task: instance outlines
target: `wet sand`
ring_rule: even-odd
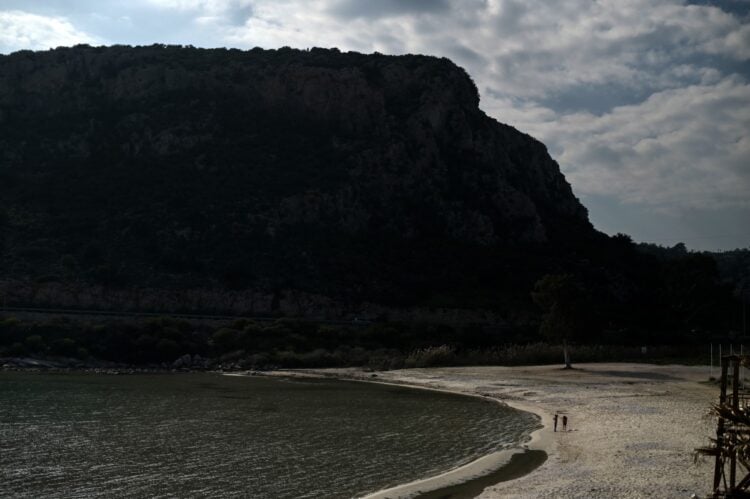
[[[470,480],[441,488],[433,491],[421,493],[415,497],[419,499],[469,499],[477,497],[488,487],[506,481],[512,480],[523,476],[531,472],[540,466],[547,460],[548,456],[546,452],[541,450],[528,450],[524,452],[513,454],[508,462],[497,470]]]

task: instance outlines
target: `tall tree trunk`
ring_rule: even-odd
[[[566,339],[563,339],[563,350],[565,366],[565,369],[571,369],[572,367],[570,362],[570,358],[568,346],[567,341]]]

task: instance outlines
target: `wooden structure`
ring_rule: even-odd
[[[708,453],[715,455],[715,464],[713,482],[713,498],[750,498],[750,463],[748,459],[748,443],[750,443],[750,393],[741,384],[740,374],[741,368],[750,366],[750,356],[740,355],[722,356],[721,363],[720,394],[719,404],[714,408],[718,418],[715,443]],[[731,392],[729,379],[731,374]]]

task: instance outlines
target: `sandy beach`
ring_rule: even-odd
[[[487,396],[541,416],[544,428],[534,434],[528,448],[546,450],[548,458],[531,472],[522,477],[488,486],[479,494],[480,498],[639,498],[644,497],[675,498],[703,497],[709,493],[713,467],[709,460],[693,463],[693,449],[706,443],[714,430],[713,421],[706,417],[710,405],[718,399],[718,387],[708,384],[709,367],[607,363],[603,364],[578,364],[574,370],[564,370],[557,366],[432,368],[379,372],[376,376],[351,369],[329,369],[314,372],[329,376],[364,379]],[[427,480],[402,489],[373,497],[410,497],[418,490],[423,492],[435,487],[436,482]],[[568,415],[568,432],[552,431],[552,416],[555,412]],[[438,486],[443,487],[460,477],[482,468],[482,462],[476,468],[444,476]],[[457,494],[440,497],[461,497]]]

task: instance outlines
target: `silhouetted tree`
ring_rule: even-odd
[[[721,285],[715,259],[708,255],[697,253],[689,253],[684,256],[667,261],[663,267],[663,285],[662,298],[669,313],[677,327],[684,329],[711,329],[721,324],[724,315],[721,311],[727,304],[731,303],[731,291],[729,286]]]
[[[569,349],[569,342],[581,336],[585,328],[586,303],[584,290],[571,274],[547,274],[536,282],[532,295],[533,301],[544,310],[543,318],[540,328],[541,334],[551,341],[561,341],[563,349],[565,368],[571,368]]]

